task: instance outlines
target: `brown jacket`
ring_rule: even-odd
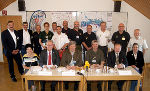
[[[101,61],[105,61],[103,52],[99,49],[98,48],[97,52],[94,52],[93,49],[91,49],[87,51],[85,61],[89,61],[90,64],[101,64]]]
[[[63,52],[62,60],[61,61],[60,65],[65,67],[70,64],[71,60],[72,60],[72,56],[68,49],[67,50]],[[76,61],[75,66],[82,66],[83,65],[82,56],[81,52],[77,50],[76,50],[73,57],[74,61]]]

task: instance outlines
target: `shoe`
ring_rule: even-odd
[[[66,90],[70,89],[69,88],[68,84],[66,84],[65,87]]]
[[[11,78],[13,82],[17,82],[17,79],[14,77]]]

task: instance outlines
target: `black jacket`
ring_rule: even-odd
[[[15,43],[12,36],[11,35],[8,29],[6,30],[4,30],[1,34],[1,36],[2,44],[4,48],[4,54],[7,56],[12,54],[12,51],[17,49],[21,50],[21,43],[20,45],[21,41],[20,43],[21,40],[20,40],[18,32],[15,30],[14,31],[14,32],[16,36],[16,41],[17,39],[16,43],[17,43],[15,48]]]
[[[116,56],[114,51],[108,53],[107,63],[109,67],[113,67],[114,68],[116,61]],[[119,63],[121,63],[125,65],[126,68],[128,65],[128,63],[126,58],[126,54],[125,53],[121,51],[119,54]]]
[[[52,59],[53,65],[55,65],[59,66],[60,62],[60,59],[58,51],[57,51],[53,49],[52,52]],[[40,66],[47,65],[47,58],[48,54],[47,56],[47,50],[43,50],[40,55],[40,59],[39,64]]]
[[[143,53],[140,51],[137,52],[137,58],[135,60],[134,56],[133,51],[129,51],[127,54],[128,65],[130,65],[128,66],[134,65],[139,68],[140,73],[142,73],[142,69],[144,65],[144,60]]]
[[[18,31],[21,42],[22,46],[23,44],[23,29],[19,30]],[[30,35],[31,44],[33,44],[33,37],[32,30],[27,29],[29,30],[28,31]]]

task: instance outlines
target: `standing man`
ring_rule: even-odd
[[[52,38],[52,40],[54,43],[54,49],[58,50],[59,52],[60,59],[61,59],[63,52],[66,48],[69,42],[68,36],[64,33],[62,33],[62,29],[61,26],[57,26],[57,31]]]
[[[128,66],[127,58],[126,57],[126,53],[122,51],[121,50],[121,44],[116,43],[115,45],[114,43],[114,51],[108,53],[107,63],[109,67],[113,68],[122,69],[123,69]],[[122,87],[124,83],[124,81],[119,81],[117,82],[118,88],[119,89],[117,90],[122,91]],[[108,87],[109,91],[111,91],[111,87],[112,81],[109,81],[108,83]]]
[[[118,27],[119,30],[117,32],[113,33],[112,39],[111,39],[113,43],[117,43],[121,44],[122,48],[121,47],[121,51],[126,52],[127,46],[130,39],[130,37],[129,33],[125,31],[125,27],[123,23],[120,23]]]
[[[83,42],[82,43],[84,47],[83,52],[84,50],[84,59],[85,57],[86,52],[85,54],[85,52],[91,49],[92,47],[91,42],[94,40],[96,40],[96,36],[94,32],[92,32],[92,26],[91,25],[87,25],[87,32],[83,34]]]
[[[43,67],[43,68],[47,68],[47,65],[52,65],[51,69],[54,69],[59,66],[60,61],[59,54],[54,48],[53,50],[54,45],[52,41],[53,40],[48,40],[46,44],[47,48],[47,50],[43,50],[40,55],[40,58],[39,65]],[[41,81],[41,91],[45,91],[45,84],[46,82],[45,81]],[[51,86],[51,91],[55,91],[55,88],[56,82],[52,81]]]
[[[57,32],[57,24],[58,23],[54,22],[52,24],[52,32],[55,33]]]
[[[98,40],[99,48],[103,51],[105,59],[106,57],[107,59],[108,47],[108,43],[110,40],[110,31],[106,30],[106,22],[101,22],[100,25],[101,29],[96,32],[97,40]]]
[[[64,20],[63,23],[62,33],[65,33],[68,37],[68,31],[72,30],[69,28],[68,27],[68,21]]]
[[[140,30],[141,29],[135,29],[134,32],[134,37],[130,39],[132,40],[129,41],[128,48],[129,52],[135,42],[136,43],[139,45],[139,51],[142,51],[144,56],[145,52],[148,48],[148,46],[146,40],[139,35],[141,35]]]
[[[22,57],[26,52],[25,48],[26,44],[34,44],[32,43],[33,41],[32,42],[33,37],[32,30],[29,30],[28,27],[28,22],[23,22],[23,29],[19,30],[18,31],[21,41],[22,47],[21,51]]]
[[[39,55],[41,51],[41,46],[39,42],[39,37],[41,30],[41,26],[40,25],[36,25],[36,29],[35,27],[36,30],[33,34],[33,41],[34,51],[39,57]]]
[[[39,42],[42,48],[42,50],[46,49],[46,42],[49,40],[51,40],[54,34],[49,30],[49,26],[50,26],[48,22],[45,22],[44,24],[44,28],[45,30],[40,33],[39,38]]]
[[[4,48],[4,52],[6,56],[8,61],[9,69],[10,76],[12,80],[12,81],[17,82],[17,79],[15,78],[14,69],[13,59],[15,59],[16,62],[18,67],[19,73],[22,75],[24,73],[22,65],[22,60],[19,52],[21,49],[21,44],[18,33],[15,29],[14,31],[14,25],[13,21],[8,21],[7,27],[8,29],[3,31],[1,35],[2,43]]]
[[[81,46],[83,39],[83,32],[79,27],[79,23],[80,22],[76,21],[74,23],[74,27],[75,28],[71,29],[72,30],[68,32],[68,36],[69,34],[68,38],[72,41],[75,41],[76,43],[76,49],[82,51],[82,47]]]

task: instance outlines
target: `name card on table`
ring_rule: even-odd
[[[131,70],[118,70],[119,75],[132,75],[132,74]]]
[[[50,75],[51,76],[52,75],[52,71],[40,71],[39,70],[38,75]]]
[[[75,71],[74,70],[70,70],[68,71],[62,72],[62,76],[75,76]]]

